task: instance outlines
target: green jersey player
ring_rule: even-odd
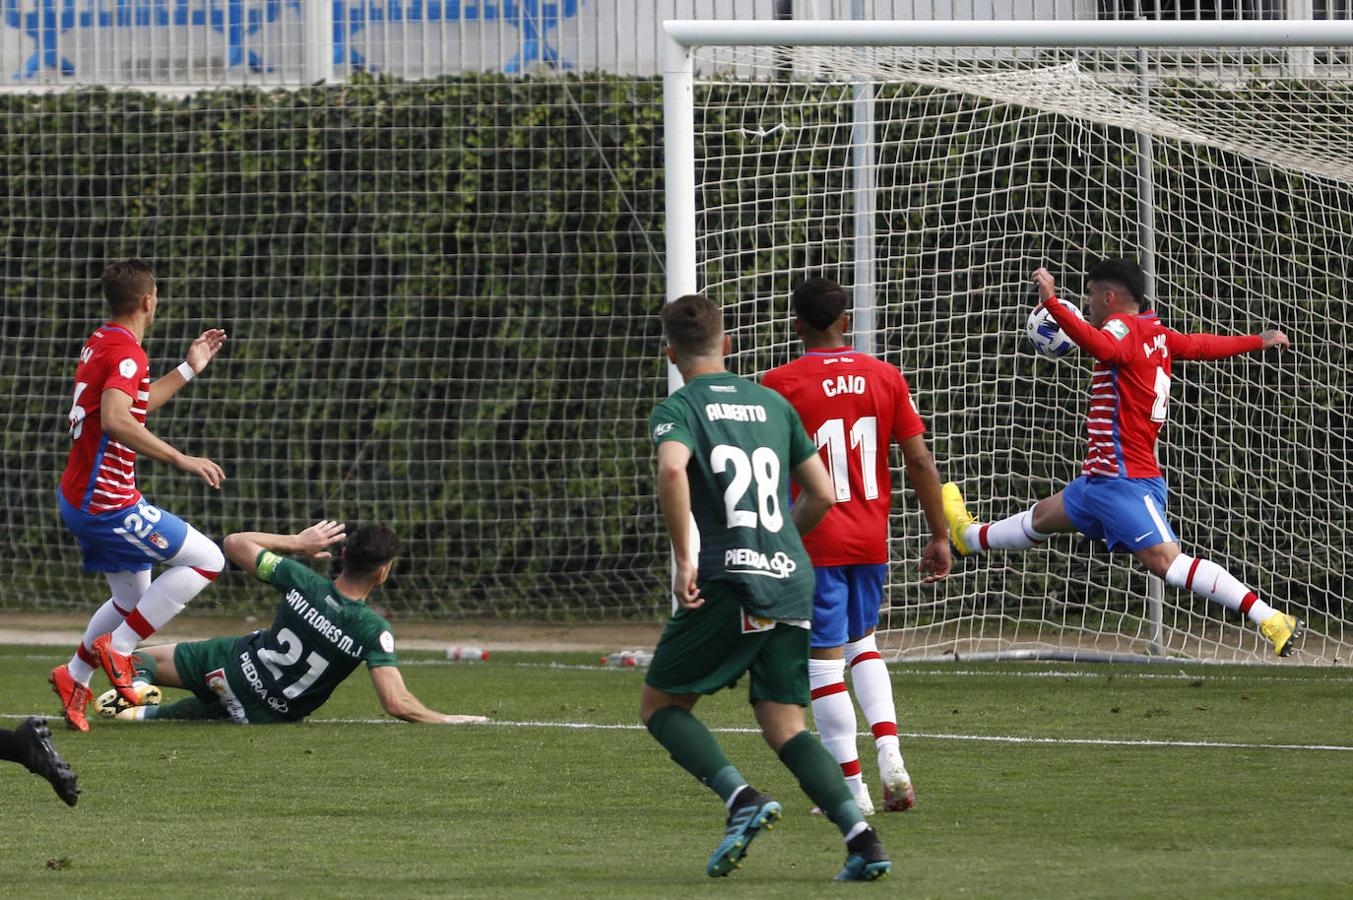
[[[707,297],[689,294],[666,305],[661,315],[668,344],[667,353],[687,383],[656,408],[649,423],[658,458],[658,494],[675,557],[673,591],[679,606],[658,642],[642,693],[640,715],[649,731],[679,765],[720,795],[728,810],[725,835],[708,862],[707,874],[722,877],[738,866],[751,840],[783,814],[779,803],[751,788],[692,710],[699,697],[733,685],[749,673],[749,698],[766,741],[846,838],[847,859],[838,880],[872,880],[886,874],[891,865],[875,832],[868,827],[834,759],[805,727],[804,708],[809,701],[808,663],[814,575],[799,534],[819,523],[835,496],[827,472],[792,406],[781,395],[726,371],[723,360],[730,346],[718,307]],[[792,507],[788,506],[790,473],[803,490]],[[699,533],[699,554],[695,557],[692,516]]]
[[[382,706],[388,714],[407,721],[455,724],[486,721],[485,717],[441,714],[426,707],[409,692],[397,666],[394,637],[388,623],[364,602],[371,592],[387,580],[399,547],[397,536],[382,526],[364,526],[345,539],[341,574],[333,581],[280,554],[289,553],[320,559],[330,557],[325,548],[346,537],[343,524],[324,520],[292,536],[247,531],[226,537],[225,554],[240,567],[284,594],[271,627],[240,637],[147,647],[134,656],[134,687],[147,702],[159,697],[156,685],[186,688],[195,695],[170,705],[126,706],[114,690],[99,698],[100,711],[123,719],[228,718],[243,725],[301,720],[319,708],[357,666],[365,661]]]

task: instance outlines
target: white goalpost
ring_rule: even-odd
[[[736,371],[754,376],[796,355],[787,302],[794,283],[811,274],[826,274],[854,288],[877,355],[900,366],[912,383],[943,478],[960,482],[979,519],[1001,518],[1058,489],[1079,473],[1090,361],[1079,353],[1056,362],[1036,356],[1021,329],[1033,301],[1028,275],[1046,264],[1070,299],[1079,300],[1085,268],[1102,255],[1136,256],[1150,277],[1152,302],[1167,326],[1187,332],[1248,333],[1281,326],[1294,341],[1287,354],[1179,364],[1159,452],[1171,493],[1168,513],[1186,549],[1216,560],[1277,607],[1305,619],[1311,628],[1296,663],[1348,665],[1353,654],[1349,391],[1347,272],[1353,247],[1353,22],[710,22],[674,21],[665,24],[664,89],[667,297],[706,292],[722,304],[733,339]],[[898,657],[1273,661],[1263,637],[1233,613],[1150,579],[1129,557],[1080,538],[1061,537],[1034,551],[968,558],[939,589],[921,588],[915,570],[925,526],[913,498],[904,489],[893,506],[891,575],[879,642]]]

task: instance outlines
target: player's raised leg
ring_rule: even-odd
[[[164,512],[159,524],[160,533],[177,538],[177,549],[166,562],[170,567],[153,580],[124,622],[107,637],[94,642],[103,668],[113,686],[127,702],[136,705],[141,701],[132,684],[134,669],[127,657],[140,641],[146,639],[167,624],[194,597],[219,576],[224,567],[224,555],[214,542],[170,513]]]
[[[1161,577],[1171,586],[1190,591],[1245,616],[1260,628],[1261,633],[1273,646],[1275,654],[1280,657],[1290,656],[1304,632],[1304,623],[1295,617],[1280,612],[1259,598],[1255,592],[1217,563],[1183,553],[1174,541],[1139,550],[1136,555],[1146,568]]]
[[[949,524],[951,540],[962,556],[990,550],[1025,550],[1041,544],[1057,533],[1073,532],[1077,530],[1063,507],[1062,491],[1041,500],[1029,509],[992,523],[981,523],[969,512],[962,494],[954,482],[943,485],[942,494],[945,516]]]

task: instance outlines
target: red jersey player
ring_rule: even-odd
[[[87,730],[88,683],[95,667],[102,665],[114,686],[130,703],[141,700],[126,657],[138,642],[163,626],[224,569],[224,556],[216,544],[173,514],[147,501],[136,488],[135,465],[139,453],[173,465],[218,489],[225,475],[213,460],[184,455],[146,429],[146,416],[167,402],[213,358],[227,338],[224,330],[209,329],[190,344],[185,363],[151,383],[142,338],[153,322],[159,298],[155,277],[147,263],[132,259],[105,267],[101,284],[112,315],[109,321],[95,330],[80,352],[68,422],[72,445],[57,497],[63,521],[80,544],[85,570],[105,573],[113,595],[92,616],[82,641],[68,664],[54,668],[49,679],[63,706],[64,718],[73,729]],[[149,574],[155,562],[170,566],[152,582]]]
[[[1057,533],[1078,532],[1105,542],[1109,549],[1129,549],[1149,570],[1173,586],[1186,589],[1250,617],[1280,656],[1290,655],[1305,626],[1294,617],[1275,610],[1218,564],[1182,553],[1175,534],[1165,517],[1167,489],[1155,456],[1156,439],[1167,413],[1173,359],[1216,359],[1290,345],[1287,337],[1277,329],[1250,336],[1184,335],[1164,327],[1153,311],[1143,309],[1147,278],[1133,260],[1114,258],[1100,261],[1087,274],[1086,321],[1081,321],[1056,298],[1054,278],[1042,267],[1033,273],[1042,301],[1064,331],[1080,348],[1096,359],[1091,385],[1091,403],[1087,423],[1088,452],[1080,476],[1059,492],[1038,502],[1029,510],[991,524],[977,524],[969,514],[956,484],[944,485],[945,510],[955,545],[963,555],[994,549],[1027,549]]]
[[[897,368],[848,346],[847,294],[835,281],[811,277],[794,291],[795,328],[806,346],[802,358],[768,372],[761,382],[790,400],[826,462],[837,500],[818,528],[803,536],[816,576],[809,671],[813,714],[823,743],[835,757],[861,809],[874,811],[863,777],[857,749],[855,709],[845,684],[845,669],[849,664],[854,690],[874,734],[886,810],[905,810],[914,804],[915,794],[900,751],[891,682],[874,637],[887,573],[891,476],[888,452],[892,439],[901,445],[910,478],[932,531],[920,562],[927,583],[944,578],[950,570],[949,534],[943,511],[939,475],[924,438],[925,427],[914,406],[906,380]]]

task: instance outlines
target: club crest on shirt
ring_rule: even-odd
[[[1118,340],[1124,339],[1128,334],[1130,329],[1127,324],[1120,320],[1114,319],[1105,326],[1104,330],[1108,332]]]
[[[774,628],[776,624],[775,620],[763,617],[751,615],[744,609],[741,613],[741,634],[748,634],[768,631]]]

